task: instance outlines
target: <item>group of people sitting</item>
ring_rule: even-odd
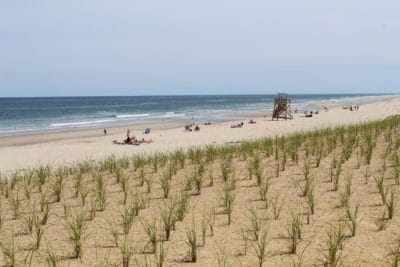
[[[352,106],[354,105],[352,105],[348,107],[346,106],[344,106],[343,109],[350,109],[348,110],[353,111],[354,110],[355,111],[359,110],[359,106],[357,105]]]
[[[313,114],[318,114],[319,112],[318,110],[314,111],[307,112],[309,111],[305,110],[304,113],[305,116],[306,114],[306,117],[312,117]],[[329,111],[328,110],[328,108],[326,107],[324,107],[325,112]],[[298,110],[296,109],[293,111],[296,113],[298,113]]]
[[[313,110],[309,111],[311,112],[305,111],[304,112],[305,117],[312,117],[314,113],[316,115],[320,112],[318,110],[316,111],[311,111]]]
[[[240,123],[232,125],[231,124],[231,128],[242,128],[244,124],[245,123],[241,122]],[[255,122],[252,118],[248,123],[249,124],[256,124],[256,120]]]
[[[231,128],[242,128],[244,124],[243,122],[240,123],[232,125],[231,124]]]
[[[197,125],[195,125],[194,129],[192,129],[193,125],[194,124],[188,124],[190,125],[185,125],[185,131],[190,132],[194,131],[192,130],[196,131],[200,131],[200,127]]]
[[[127,131],[127,138],[125,139],[121,142],[115,140],[114,139],[113,144],[122,144],[135,145],[139,145],[143,143],[152,143],[153,141],[152,139],[146,140],[143,138],[140,140],[138,139],[134,136],[131,137],[131,132],[129,128]],[[148,127],[145,131],[145,134],[149,134],[150,133],[150,129]]]

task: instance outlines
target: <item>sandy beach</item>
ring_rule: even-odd
[[[155,152],[164,152],[209,144],[222,144],[263,137],[279,135],[308,130],[382,119],[392,115],[400,114],[400,97],[394,95],[392,98],[361,105],[359,110],[352,112],[339,107],[330,108],[328,112],[322,111],[311,118],[305,118],[303,114],[294,114],[293,120],[286,120],[272,121],[270,117],[264,117],[254,118],[257,123],[250,125],[246,120],[243,128],[230,129],[230,125],[238,123],[238,121],[227,122],[209,126],[201,125],[200,132],[185,132],[182,123],[168,123],[162,124],[119,127],[108,129],[108,134],[104,137],[102,129],[30,135],[25,135],[0,138],[0,171],[4,173],[18,169],[35,167],[49,163],[56,165],[91,159],[101,159],[112,154],[119,156],[142,153],[147,154]],[[126,128],[131,128],[134,137],[154,140],[151,144],[143,144],[139,146],[111,144],[113,140],[122,141],[126,136]],[[143,132],[149,126],[152,130],[150,134],[144,136]]]

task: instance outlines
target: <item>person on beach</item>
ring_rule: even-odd
[[[103,132],[104,132],[104,135],[107,135],[107,130],[105,128]]]
[[[137,138],[130,138],[128,142],[126,139],[121,142],[115,140],[114,139],[113,144],[128,145],[137,145],[135,146],[142,144],[142,143],[146,143],[149,144],[153,142],[153,140],[151,139],[147,140],[143,138],[140,140],[135,139]]]
[[[131,138],[131,133],[130,129],[127,129],[127,136],[126,140],[123,141],[127,144],[133,144],[131,143],[135,141],[135,137]]]
[[[242,128],[244,124],[242,121],[241,123],[239,123],[235,125],[231,125],[231,128]]]

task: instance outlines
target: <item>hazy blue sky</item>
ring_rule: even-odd
[[[274,93],[279,90],[295,93],[359,93],[400,92],[400,0],[395,0],[281,0],[277,1],[261,0],[203,0],[199,1],[183,0],[110,1],[96,0],[54,0],[40,1],[5,0],[0,2],[0,96],[87,95],[128,95],[143,94]]]

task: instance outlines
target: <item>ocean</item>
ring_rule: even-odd
[[[193,119],[199,123],[208,121],[219,122],[231,120],[237,116],[238,120],[244,114],[272,114],[274,95],[197,95],[195,96],[127,96],[105,97],[48,97],[26,98],[0,98],[0,136],[5,136],[30,133],[49,132],[77,129],[99,128],[125,125],[174,121],[189,121]],[[381,95],[318,95],[290,95],[293,109],[303,110],[318,107],[319,103],[345,104],[350,103],[366,103]]]

